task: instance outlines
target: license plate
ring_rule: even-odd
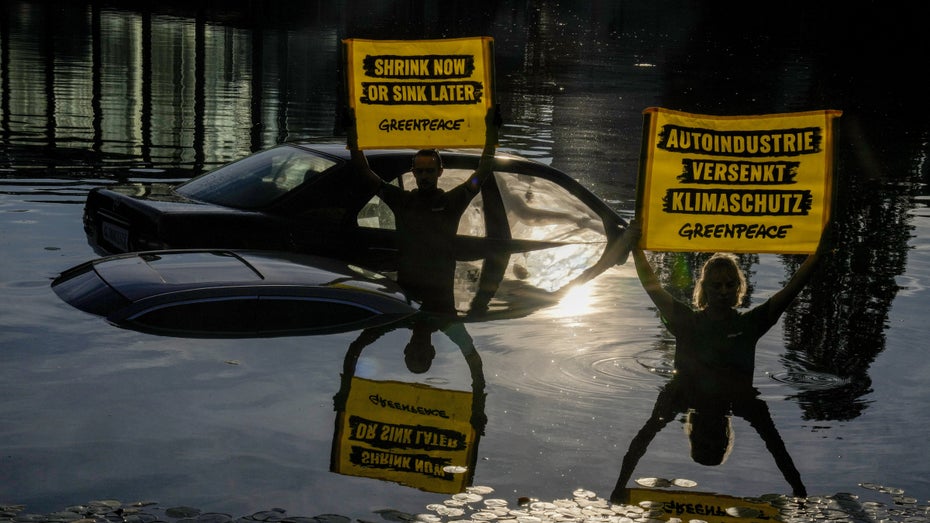
[[[107,221],[102,221],[101,226],[104,241],[124,252],[129,252],[128,232],[125,228]]]

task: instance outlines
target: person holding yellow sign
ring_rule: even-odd
[[[742,373],[751,372],[754,367],[755,347],[759,339],[773,326],[810,279],[828,242],[826,232],[822,235],[817,250],[808,256],[785,286],[759,306],[747,311],[737,310],[746,292],[746,279],[732,255],[718,253],[711,257],[703,266],[695,286],[692,305],[683,303],[663,288],[639,244],[639,238],[642,229],[639,220],[634,220],[625,234],[630,238],[634,261],[641,284],[657,307],[664,321],[676,339],[675,368],[680,371],[702,371],[709,367],[716,369],[727,368]]]
[[[762,438],[795,495],[805,497],[806,491],[799,474],[774,425],[767,407],[752,384],[756,343],[771,328],[810,279],[828,242],[824,233],[816,251],[805,260],[785,286],[762,304],[750,310],[737,310],[746,292],[746,279],[732,254],[715,253],[703,266],[696,283],[691,306],[677,299],[663,287],[640,246],[641,223],[634,219],[625,235],[630,242],[638,276],[645,290],[658,309],[666,326],[676,339],[674,362],[675,376],[662,388],[650,418],[635,437],[623,459],[620,475],[611,497],[614,502],[624,502],[629,494],[625,487],[637,463],[656,434],[678,414],[687,413],[686,429],[691,445],[691,455],[695,462],[711,466],[723,463],[732,448],[733,438],[730,416],[735,415],[746,419]]]
[[[452,290],[456,261],[454,250],[454,242],[461,217],[468,205],[491,175],[501,122],[498,107],[491,107],[485,116],[486,132],[485,144],[477,170],[461,184],[446,192],[439,188],[437,182],[443,171],[442,158],[436,149],[419,150],[412,158],[412,170],[417,187],[409,192],[386,182],[371,169],[365,156],[358,146],[358,135],[354,117],[349,118],[347,145],[357,172],[366,179],[371,189],[394,211],[399,245],[398,283],[415,299],[421,302],[421,309],[435,313],[456,314]]]

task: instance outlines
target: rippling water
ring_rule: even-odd
[[[432,513],[447,497],[394,483],[330,473],[335,401],[346,352],[357,334],[264,340],[175,340],[120,330],[62,304],[48,287],[59,271],[94,257],[81,228],[81,206],[89,188],[124,181],[175,181],[280,141],[338,136],[337,42],[343,37],[431,37],[485,34],[495,36],[499,95],[507,119],[501,147],[566,170],[622,213],[632,214],[643,109],[654,105],[720,114],[835,108],[844,110],[839,148],[838,252],[825,263],[824,274],[759,345],[755,381],[812,497],[808,509],[849,518],[851,504],[875,519],[919,517],[930,496],[928,361],[923,353],[930,268],[927,103],[911,68],[891,67],[892,57],[926,47],[925,32],[912,26],[920,18],[872,6],[837,23],[813,7],[747,21],[719,7],[652,5],[515,2],[449,2],[440,6],[369,2],[234,2],[221,12],[197,4],[11,2],[0,6],[0,402],[0,503],[24,503],[33,512],[48,512],[96,499],[149,500],[238,515],[283,506],[289,514],[340,514],[372,521],[395,508],[403,514]],[[487,427],[478,444],[474,480],[515,509],[521,496],[545,501],[610,494],[631,439],[649,416],[660,387],[669,379],[673,347],[629,265],[611,269],[555,305],[525,318],[468,324],[485,369]],[[750,424],[735,419],[736,446],[728,461],[720,467],[703,467],[690,460],[681,422],[670,423],[650,444],[633,477],[687,479],[690,490],[744,496],[790,492]],[[412,381],[398,355],[407,335],[395,331],[362,353],[355,373],[361,377]],[[468,389],[470,372],[452,340],[437,339],[437,361],[421,382],[442,388]],[[791,256],[746,256],[755,304],[779,287],[798,263]],[[653,260],[687,287],[697,256],[668,255]],[[876,25],[900,36],[893,44]],[[436,20],[457,19],[455,31]]]

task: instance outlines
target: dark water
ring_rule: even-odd
[[[930,213],[926,188],[930,112],[922,70],[930,45],[916,8],[870,4],[853,9],[839,2],[779,4],[760,17],[736,3],[615,2],[225,2],[222,9],[208,2],[5,2],[0,5],[0,488],[0,503],[24,503],[30,511],[46,512],[96,499],[149,500],[235,514],[282,506],[291,514],[335,513],[372,520],[386,507],[416,514],[448,497],[392,483],[329,472],[335,417],[333,398],[353,334],[268,340],[182,340],[118,330],[59,302],[47,285],[59,271],[94,257],[80,227],[81,205],[89,187],[121,181],[180,180],[278,142],[312,138],[341,139],[338,43],[343,37],[426,38],[484,35],[494,36],[499,98],[506,118],[501,148],[544,161],[571,174],[624,214],[633,210],[643,108],[657,106],[709,114],[749,114],[830,108],[844,110],[838,150],[837,250],[786,317],[759,345],[755,381],[811,495],[836,516],[852,513],[835,495],[843,492],[922,515],[930,493],[928,361],[925,288],[930,287]],[[673,349],[629,265],[610,270],[557,305],[526,318],[468,325],[484,364],[487,425],[478,450],[473,482],[514,505],[521,496],[550,500],[572,496],[579,487],[607,496],[619,473],[621,457],[652,409]],[[736,447],[726,464],[709,468],[693,463],[678,422],[658,433],[633,476],[697,481],[696,490],[743,496],[791,492],[750,425],[735,419]],[[406,339],[397,332],[362,354],[359,376],[414,381],[397,356]],[[791,256],[745,256],[755,304],[778,288],[799,263]],[[470,374],[454,342],[443,340],[426,384],[468,389]],[[656,259],[667,275],[683,275],[683,294],[698,256],[670,255]]]

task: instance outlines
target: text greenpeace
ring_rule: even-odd
[[[379,395],[373,394],[368,397],[370,402],[383,408],[388,408],[428,416],[434,416],[442,418],[449,418],[448,414],[442,409],[429,408],[391,400],[383,398]]]

